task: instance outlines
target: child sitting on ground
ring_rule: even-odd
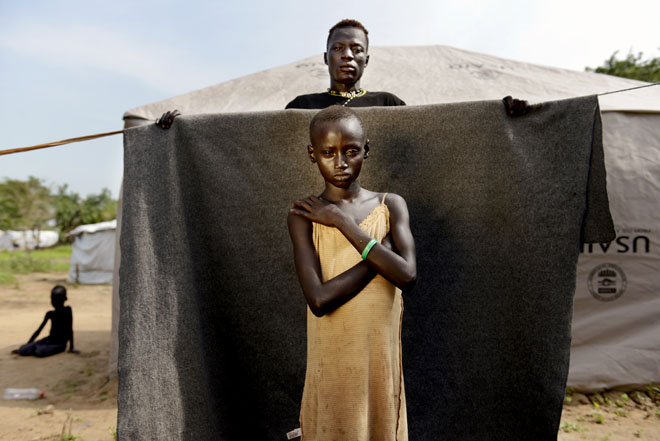
[[[294,252],[294,260],[299,281],[308,305],[307,324],[307,368],[300,415],[302,439],[306,441],[339,440],[364,441],[404,441],[408,440],[405,397],[401,359],[400,333],[403,308],[401,290],[409,290],[416,281],[415,247],[409,224],[409,216],[405,200],[397,195],[370,191],[360,187],[359,174],[369,149],[363,122],[354,111],[346,107],[332,106],[321,111],[311,120],[308,153],[311,163],[316,163],[325,182],[325,190],[319,195],[294,202],[288,217],[288,224]]]
[[[65,351],[67,343],[70,341],[69,352],[78,354],[80,352],[74,349],[74,344],[72,324],[72,310],[70,306],[63,306],[67,298],[65,286],[57,285],[51,290],[51,303],[55,309],[47,312],[43,321],[27,343],[12,352],[24,356],[31,356],[44,357],[56,354]],[[38,336],[46,324],[48,320],[51,320],[51,329],[48,337],[35,341]]]

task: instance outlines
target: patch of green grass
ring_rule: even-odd
[[[18,281],[17,280],[11,273],[5,272],[0,272],[0,285],[9,285],[14,284]]]
[[[616,408],[618,409],[615,409],[615,414],[620,417],[625,417],[628,415],[628,411],[625,410],[620,408]]]
[[[79,382],[72,380],[66,380],[66,387],[70,389],[74,389],[77,388],[80,384]]]
[[[593,413],[594,421],[597,424],[602,424],[604,423],[604,419],[602,415],[599,413]]]
[[[579,432],[581,433],[586,431],[587,430],[580,425],[580,424],[568,422],[565,422],[560,426],[560,430],[567,433],[574,432]]]
[[[69,267],[72,249],[70,245],[61,245],[56,247],[40,250],[35,250],[30,252],[17,250],[0,250],[0,272],[12,275],[19,274],[25,274],[37,272],[42,272],[67,271]]]
[[[649,384],[648,386],[647,384],[647,393],[652,400],[657,404],[660,404],[660,387],[657,386],[653,384]]]
[[[117,436],[116,429],[113,427],[108,427],[108,431],[113,438],[114,441],[118,440],[117,439]]]
[[[609,441],[611,439],[612,433],[607,433],[609,434],[601,438],[599,438],[599,441]]]

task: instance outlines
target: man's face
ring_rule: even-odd
[[[335,82],[350,85],[357,83],[359,81],[368,62],[366,34],[358,28],[352,27],[339,28],[335,30],[329,39],[327,51],[324,55],[331,79]]]

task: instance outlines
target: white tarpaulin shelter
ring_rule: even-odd
[[[6,231],[0,231],[0,249],[19,249],[23,250],[27,249],[31,250],[37,248],[37,237],[33,231],[18,231],[8,230]],[[38,235],[38,248],[47,248],[56,245],[59,239],[59,235],[56,231],[46,230],[41,230]]]
[[[586,246],[579,262],[573,322],[573,339],[569,385],[585,391],[607,388],[640,386],[660,380],[660,260],[660,86],[600,97],[611,209],[619,237],[611,245]],[[370,61],[361,84],[365,89],[392,92],[411,105],[497,99],[508,95],[536,102],[596,94],[639,86],[646,83],[604,75],[529,64],[442,46],[420,47],[371,47]],[[178,109],[185,115],[207,113],[272,110],[281,109],[296,95],[324,91],[329,83],[327,69],[319,55],[127,111],[124,116],[127,126],[150,123],[167,110]],[[115,271],[113,307],[113,342],[117,341],[118,305],[118,275]],[[116,344],[111,352],[111,374],[116,367]],[[537,295],[544,295],[544,288],[540,285]]]
[[[117,224],[116,220],[104,222],[78,226],[67,235],[74,237],[68,281],[83,284],[112,284],[115,255],[115,240]]]
[[[2,231],[0,231],[0,250],[9,249],[15,249],[12,235],[8,232]]]

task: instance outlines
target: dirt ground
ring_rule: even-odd
[[[116,397],[117,393],[117,380],[108,380],[108,367],[111,319],[111,286],[73,286],[65,283],[67,273],[16,275],[17,285],[0,285],[0,388],[38,388],[44,392],[45,398],[33,401],[0,400],[0,440],[34,441],[39,440],[61,440],[63,425],[67,422],[65,435],[71,434],[81,441],[100,441],[113,440],[117,415]],[[11,350],[26,342],[39,325],[46,312],[53,308],[50,304],[50,289],[58,283],[68,287],[68,304],[73,307],[75,348],[80,350],[81,354],[62,353],[47,358],[23,357],[11,354]],[[47,336],[50,328],[49,323],[42,332],[41,337]]]
[[[35,387],[45,392],[45,398],[33,401],[0,401],[0,440],[33,441],[42,440],[57,441],[61,439],[63,428],[66,422],[65,436],[71,431],[72,437],[64,440],[95,441],[111,441],[116,427],[117,409],[116,405],[117,381],[107,378],[111,322],[111,286],[73,286],[65,283],[66,273],[42,274],[17,275],[18,285],[0,285],[0,389],[11,387]],[[637,440],[660,441],[660,408],[652,402],[646,394],[621,396],[621,392],[609,392],[599,396],[572,395],[572,400],[564,406],[558,440],[563,441],[586,440],[608,441]],[[51,309],[49,291],[55,284],[65,284],[68,290],[68,304],[73,307],[75,346],[82,352],[78,355],[65,353],[42,359],[12,355],[11,350],[26,342],[40,323],[46,311]],[[47,335],[48,327],[42,331],[42,336]]]

